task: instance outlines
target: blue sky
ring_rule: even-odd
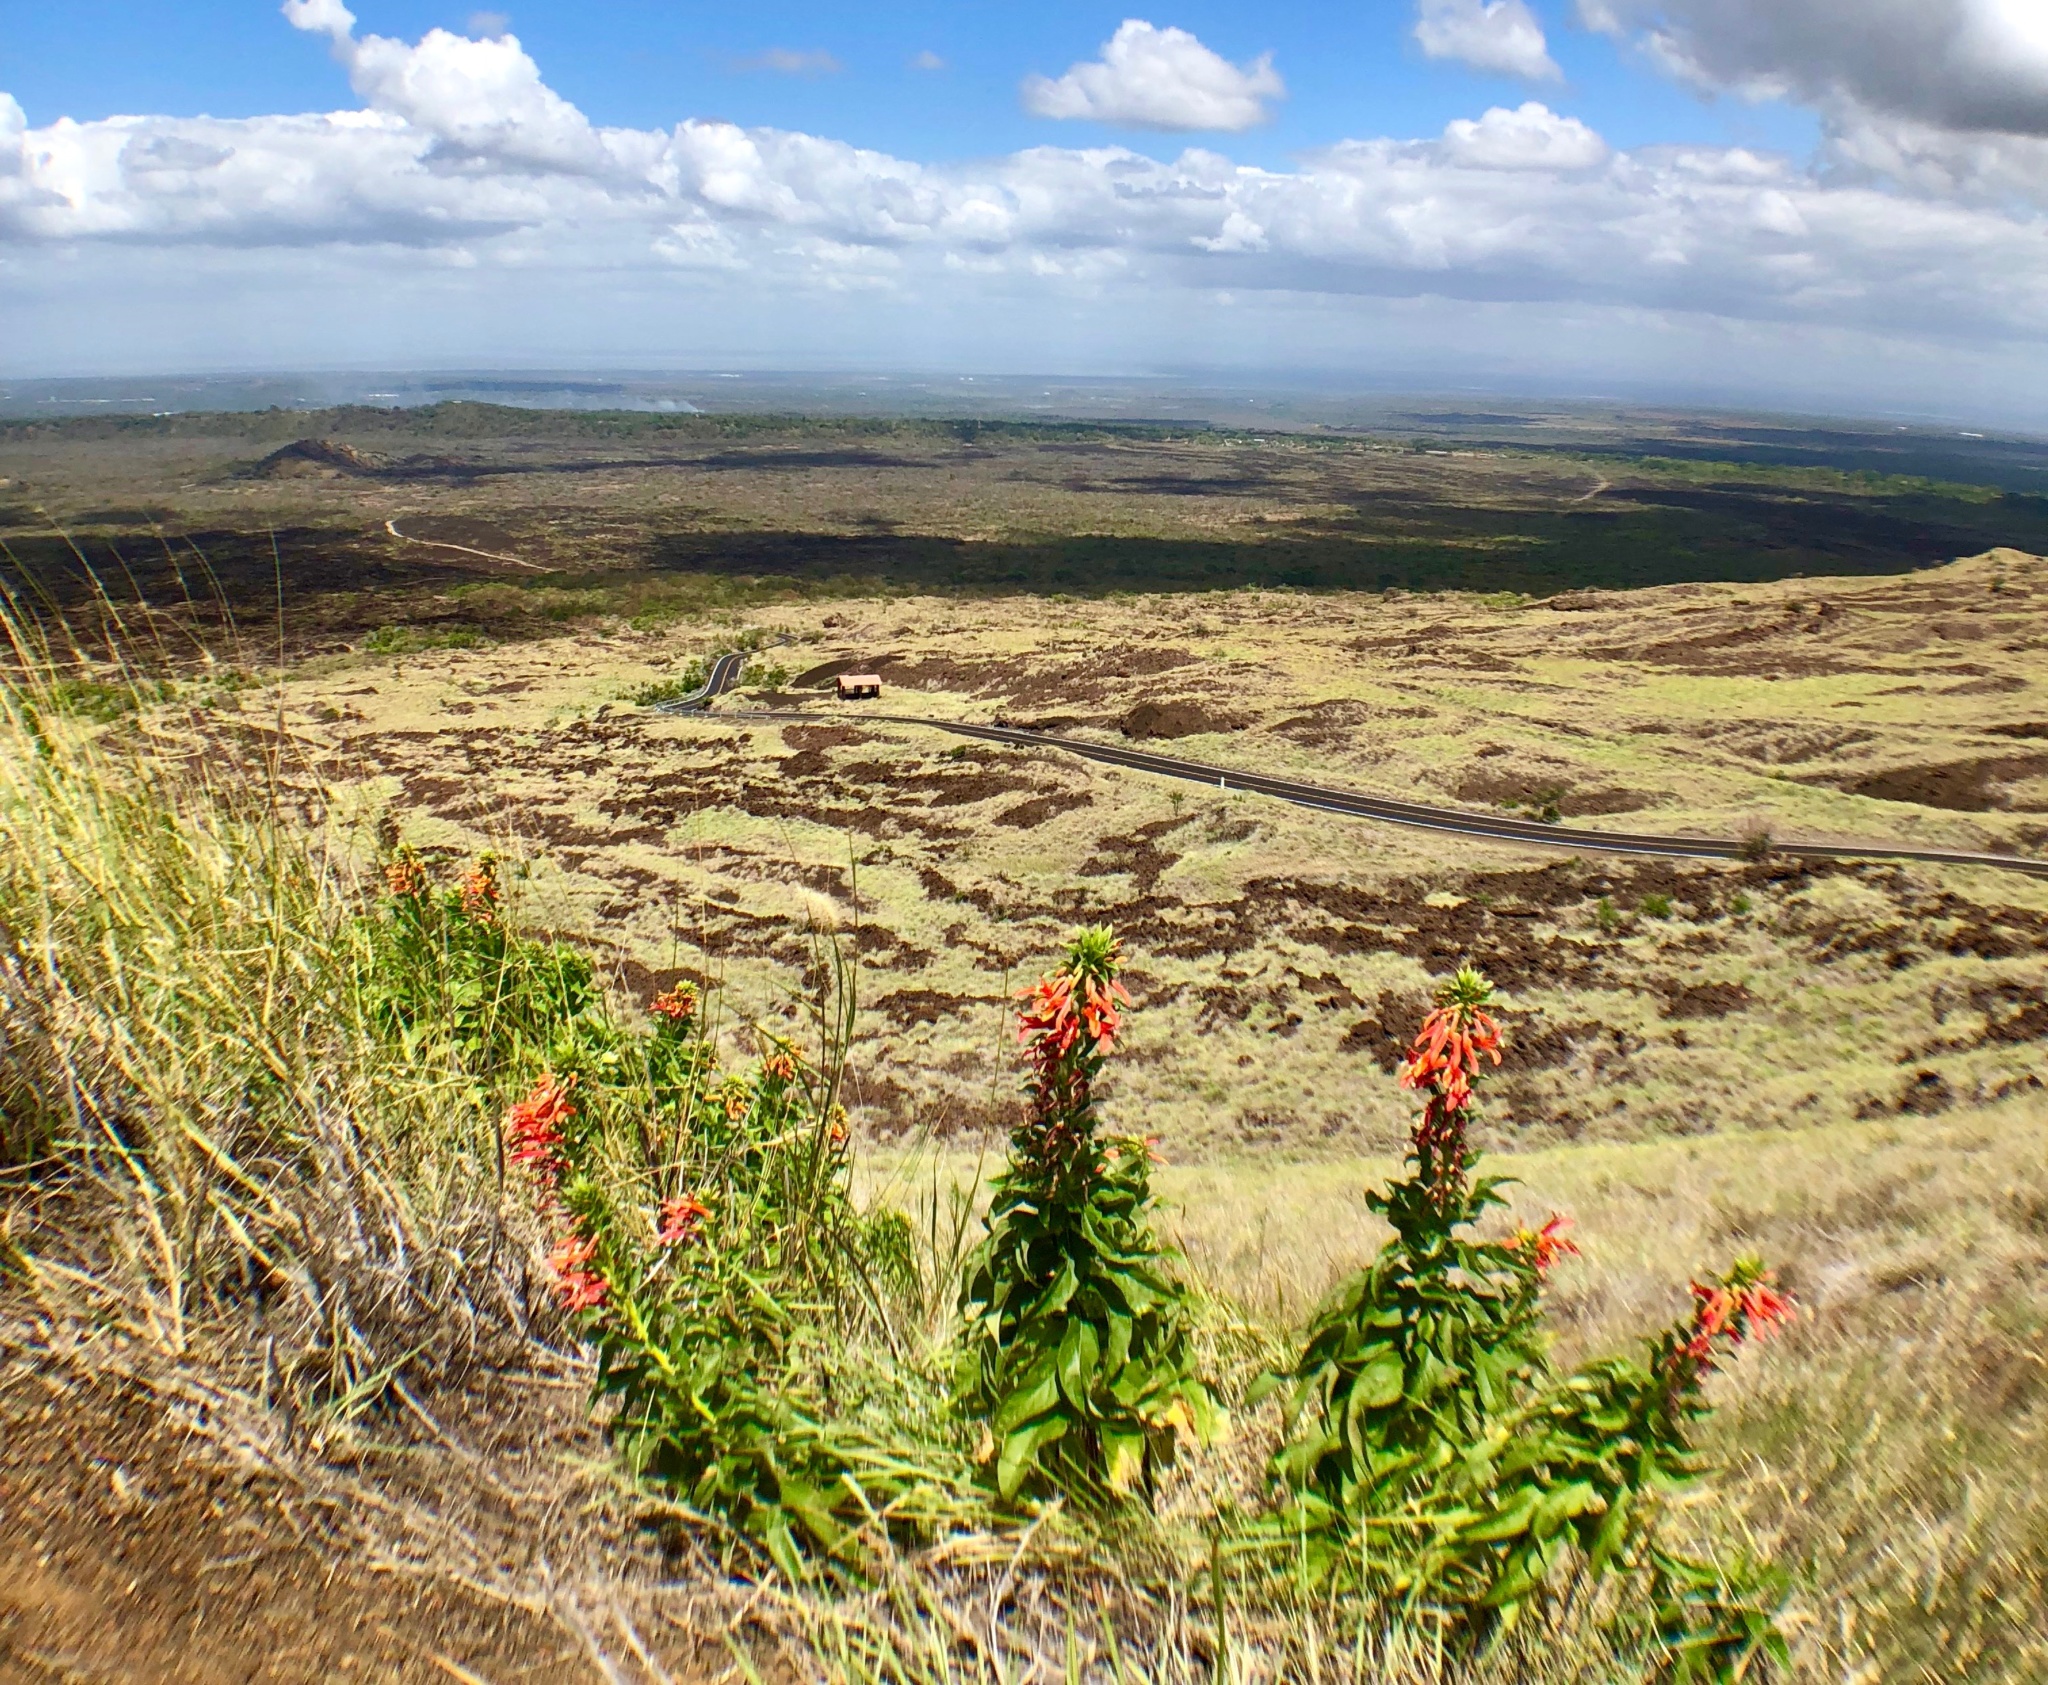
[[[480,10],[505,19],[557,89],[599,123],[654,128],[691,115],[828,134],[855,144],[928,160],[973,158],[1035,145],[1122,139],[1103,124],[1056,125],[1023,112],[1017,83],[1030,70],[1055,75],[1091,55],[1127,15],[1181,27],[1236,63],[1270,50],[1290,92],[1267,125],[1232,145],[1233,157],[1278,168],[1295,152],[1352,136],[1435,134],[1448,121],[1527,94],[1519,81],[1425,58],[1410,38],[1413,7],[1398,0],[1256,7],[1198,0],[1164,11],[1053,0],[1038,4],[898,3],[875,9],[775,0],[741,6],[654,0],[540,0],[493,6],[364,0],[353,6],[364,31],[414,39],[436,26],[460,32]],[[61,0],[0,0],[0,84],[22,103],[32,123],[136,113],[254,117],[268,112],[325,110],[348,99],[347,78],[261,0]],[[1572,26],[1571,7],[1532,0],[1567,81],[1544,92],[1554,105],[1584,118],[1619,147],[1678,141],[1811,150],[1819,133],[1813,114],[1778,100],[1761,104],[1675,89],[1616,41]],[[755,66],[769,50],[831,55],[838,72],[788,74]],[[910,68],[923,51],[945,59],[943,72]]]
[[[1424,385],[1699,390],[1816,408],[1935,409],[2048,427],[2048,9],[2040,0],[1352,0],[1352,4],[900,4],[878,8],[532,0],[485,11],[437,0],[0,0],[0,376],[293,367],[860,367],[1032,373],[1307,370]]]

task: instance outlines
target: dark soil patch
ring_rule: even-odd
[[[2012,724],[1992,726],[1983,728],[1991,735],[2021,740],[2048,740],[2048,722],[2023,722]]]
[[[1896,1103],[1897,1112],[1913,1115],[1930,1116],[1946,1111],[1954,1104],[1955,1096],[1952,1086],[1938,1071],[1923,1069],[1915,1072],[1902,1089]]]
[[[1180,856],[1158,848],[1155,839],[1178,828],[1179,820],[1165,820],[1143,825],[1126,837],[1103,838],[1098,844],[1098,853],[1075,869],[1078,877],[1096,877],[1127,873],[1134,879],[1140,896],[1150,898],[1160,877],[1180,860]]]
[[[1977,988],[1972,991],[1972,1004],[1985,1014],[1986,1024],[1981,1043],[2008,1045],[2048,1039],[2048,1001],[2038,989],[2032,990],[2009,984]]]
[[[1463,776],[1453,790],[1460,801],[1545,810],[1553,807],[1561,818],[1632,812],[1655,805],[1658,798],[1647,792],[1616,787],[1589,789],[1574,788],[1567,776],[1545,774],[1544,770],[1474,768]]]
[[[1355,1022],[1340,1040],[1339,1046],[1346,1051],[1362,1053],[1372,1058],[1383,1072],[1393,1073],[1406,1056],[1413,1032],[1432,1004],[1426,995],[1384,989],[1379,995],[1372,1014]]]
[[[1033,829],[1062,813],[1092,806],[1092,798],[1084,792],[1058,792],[1031,798],[995,815],[993,823],[1011,828]]]
[[[511,554],[519,542],[510,532],[495,523],[475,517],[452,515],[408,515],[396,518],[395,524],[401,537],[422,542],[456,545],[501,554]]]
[[[876,1001],[873,1007],[899,1029],[906,1029],[919,1024],[937,1024],[941,1018],[970,1016],[977,1006],[1004,1004],[1001,996],[959,996],[926,989],[902,989]]]
[[[2006,781],[2036,776],[2048,771],[2048,755],[1975,759],[1944,764],[1892,768],[1835,785],[1851,794],[1954,811],[1983,812],[2015,806],[1994,787]]]
[[[1197,702],[1143,702],[1129,710],[1118,723],[1125,737],[1144,739],[1173,739],[1204,733],[1220,733],[1241,729],[1245,722],[1243,717],[1210,713]]]
[[[1665,1016],[1686,1019],[1720,1018],[1746,1009],[1754,1003],[1754,998],[1744,985],[1737,983],[1711,981],[1687,984],[1667,993],[1664,1000]]]
[[[1509,1074],[1556,1068],[1570,1063],[1581,1048],[1610,1035],[1609,1027],[1589,1020],[1554,1025],[1542,1023],[1540,1013],[1520,1018],[1510,1015],[1507,1022],[1502,1067]]]
[[[848,726],[836,725],[794,725],[784,727],[782,733],[785,743],[801,752],[864,745],[874,740],[873,734]]]

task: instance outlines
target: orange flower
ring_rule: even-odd
[[[710,1214],[709,1208],[692,1195],[679,1195],[664,1201],[659,1208],[659,1222],[656,1235],[657,1244],[665,1248],[688,1243],[696,1237],[700,1224]]]
[[[1482,1058],[1501,1063],[1501,1038],[1499,1026],[1491,1016],[1478,1008],[1455,1002],[1432,1011],[1425,1020],[1398,1078],[1403,1085],[1415,1089],[1436,1088],[1450,1109],[1461,1110],[1469,1103]]]
[[[1727,1275],[1711,1281],[1691,1283],[1694,1307],[1690,1322],[1673,1344],[1671,1361],[1681,1381],[1695,1381],[1718,1363],[1717,1344],[1725,1342],[1731,1349],[1752,1338],[1763,1339],[1790,1320],[1794,1309],[1789,1299],[1775,1287],[1758,1259],[1740,1259]]]
[[[695,1017],[698,1009],[698,996],[695,987],[687,983],[680,983],[655,997],[648,1008],[652,1014],[678,1028]]]
[[[795,1079],[797,1068],[796,1059],[790,1051],[782,1049],[766,1057],[763,1062],[763,1077],[779,1082],[786,1083]]]
[[[729,1121],[737,1123],[746,1117],[752,1105],[752,1097],[748,1091],[743,1088],[731,1090],[725,1097],[724,1108]]]
[[[1082,979],[1069,972],[1046,977],[1020,995],[1026,1004],[1019,1017],[1019,1044],[1033,1048],[1034,1055],[1041,1060],[1062,1058],[1084,1040],[1095,1057],[1108,1055],[1121,1028],[1122,1010],[1131,1005],[1127,991],[1116,980]]]
[[[459,888],[462,914],[483,923],[495,921],[501,902],[496,860],[489,854],[481,857],[474,868],[462,878]]]
[[[575,1313],[602,1305],[608,1296],[609,1284],[601,1272],[590,1268],[599,1248],[595,1239],[573,1231],[560,1239],[549,1254],[548,1263],[557,1280],[557,1290],[565,1309]]]
[[[552,1192],[567,1167],[562,1126],[577,1114],[571,1095],[576,1079],[573,1073],[563,1079],[544,1072],[526,1098],[509,1107],[503,1123],[509,1163],[528,1167],[546,1191]]]
[[[383,869],[389,892],[393,897],[403,900],[416,899],[426,894],[427,878],[425,870],[417,861],[408,857],[401,857],[388,862]]]
[[[844,1147],[849,1137],[849,1133],[846,1114],[843,1108],[835,1106],[829,1121],[828,1132],[828,1141],[834,1149]]]
[[[1580,1249],[1566,1232],[1570,1224],[1570,1219],[1554,1213],[1539,1229],[1519,1228],[1508,1244],[1514,1249],[1528,1254],[1532,1265],[1540,1275],[1548,1272],[1560,1258],[1580,1256]]]

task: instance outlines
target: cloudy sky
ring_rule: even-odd
[[[1109,9],[1078,0],[830,6],[811,0],[516,0],[489,12],[423,0],[0,0],[0,372],[10,376],[282,367],[867,367],[1075,373],[1308,373],[1423,386],[1618,392],[1971,416],[2048,429],[2048,4],[2041,0],[1308,0]]]

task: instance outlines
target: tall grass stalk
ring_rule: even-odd
[[[180,1358],[213,1348],[222,1361],[248,1360],[256,1327],[278,1399],[317,1414],[351,1411],[404,1361],[433,1374],[519,1339],[526,1326],[516,1262],[498,1242],[493,1162],[458,1071],[392,1059],[367,1020],[349,961],[357,890],[344,860],[310,845],[300,816],[282,813],[276,749],[242,762],[150,752],[120,725],[93,726],[64,707],[76,651],[53,648],[22,615],[3,618],[15,666],[0,697],[0,1037],[0,1148],[22,1193],[7,1213],[8,1250],[46,1307]]]

